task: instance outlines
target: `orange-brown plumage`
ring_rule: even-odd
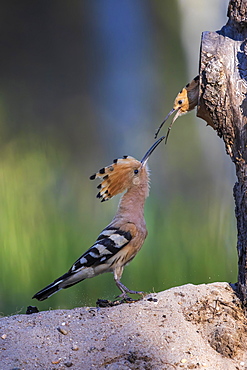
[[[102,198],[102,202],[103,201],[107,200],[116,195],[125,191],[129,187],[131,186],[133,182],[136,177],[135,171],[139,171],[141,167],[141,162],[130,156],[125,156],[122,158],[116,159],[112,164],[102,169],[98,172],[90,177],[91,179],[98,178],[102,179],[102,181],[98,187],[99,191],[97,197]],[[143,167],[143,172],[147,169]]]

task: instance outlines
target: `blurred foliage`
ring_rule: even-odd
[[[177,1],[149,0],[127,1],[56,0],[52,1],[22,2],[13,1],[2,6],[1,19],[2,57],[0,61],[1,86],[0,91],[0,244],[0,311],[4,314],[23,312],[29,304],[36,305],[41,309],[58,308],[70,308],[81,305],[94,305],[97,298],[112,299],[119,293],[110,273],[83,282],[40,303],[31,300],[32,295],[69,269],[72,264],[95,240],[100,232],[112,220],[120,197],[101,204],[95,197],[97,183],[88,181],[89,176],[100,168],[111,163],[112,159],[127,154],[140,158],[152,143],[155,130],[164,116],[171,108],[175,95],[192,76],[187,77],[186,54],[182,41],[180,24],[182,15]],[[167,145],[159,148],[150,159],[152,185],[145,212],[149,235],[141,251],[125,270],[122,280],[128,287],[148,291],[158,291],[180,284],[219,281],[235,281],[237,268],[236,243],[236,229],[232,196],[233,170],[220,141],[211,128],[206,128],[192,113],[180,119],[173,128]]]

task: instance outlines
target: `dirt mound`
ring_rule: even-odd
[[[225,283],[214,283],[212,284],[195,286],[190,284],[147,296],[142,301],[103,308],[76,308],[72,310],[58,310],[36,313],[29,315],[18,315],[0,318],[0,358],[1,370],[21,369],[30,370],[36,369],[59,370],[70,368],[78,370],[97,369],[119,370],[136,369],[156,370],[173,369],[247,370],[247,347],[246,320],[239,301],[229,284]]]

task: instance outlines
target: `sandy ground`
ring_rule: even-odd
[[[239,301],[231,287],[226,283],[214,283],[212,284],[195,286],[190,284],[147,296],[143,300],[133,303],[127,303],[112,307],[105,308],[85,307],[68,310],[45,311],[28,315],[24,314],[0,318],[0,370],[37,369],[50,370],[71,368],[75,370],[100,369],[117,370],[138,369],[155,370],[174,369],[247,370],[247,345],[246,320]]]

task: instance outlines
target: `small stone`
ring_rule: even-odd
[[[3,340],[7,338],[7,334],[3,334],[1,337]]]
[[[70,367],[74,364],[73,363],[68,361],[69,362],[64,363],[65,366]]]
[[[97,350],[98,349],[94,346],[93,346],[89,348],[88,351],[90,353]]]
[[[183,359],[182,358],[181,363],[186,363],[187,361],[187,359]]]
[[[79,349],[79,347],[75,344],[73,345],[72,345],[71,349],[74,351],[78,351]]]
[[[57,360],[52,361],[52,364],[59,364],[61,360],[61,358],[60,358]]]
[[[66,335],[68,334],[68,331],[62,328],[58,327],[57,329],[61,334]]]

